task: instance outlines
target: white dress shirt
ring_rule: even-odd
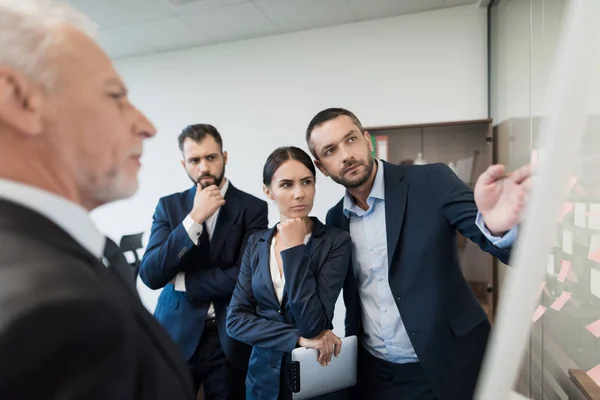
[[[183,225],[189,237],[196,246],[203,231],[203,225],[195,222],[188,213],[188,216],[183,220]],[[220,207],[214,214],[205,221],[209,241],[212,241],[212,239],[220,211]],[[177,291],[186,292],[185,279],[185,272],[181,272],[176,275],[175,284],[175,290]],[[225,197],[230,182],[225,178],[225,180],[220,192],[223,198]],[[215,318],[214,304],[211,301],[207,316],[210,319]]]
[[[95,257],[99,259],[102,257],[106,241],[105,237],[96,227],[89,216],[89,212],[81,206],[65,198],[38,188],[18,182],[0,178],[0,198],[30,209],[40,214],[53,222],[68,234]]]
[[[285,282],[285,278],[284,274],[280,274],[279,269],[276,253],[275,246],[276,248],[276,239],[277,238],[273,237],[270,248],[270,258],[269,262],[270,266],[270,271],[274,288],[278,299],[281,306]],[[311,232],[305,236],[304,240],[304,244],[306,245],[311,236]]]

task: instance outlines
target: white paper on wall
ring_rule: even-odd
[[[590,209],[588,215],[588,228],[591,229],[595,229],[600,230],[600,204],[590,204]]]
[[[554,255],[552,254],[550,254],[548,261],[547,269],[547,273],[550,275],[555,275],[554,259]]]
[[[586,205],[583,203],[575,203],[574,208],[574,220],[575,226],[583,228],[586,228]]]
[[[563,242],[562,247],[564,252],[568,254],[572,254],[572,232],[567,230],[566,230],[564,231],[563,232]]]

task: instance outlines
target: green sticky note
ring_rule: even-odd
[[[377,157],[377,145],[375,136],[371,136],[372,148],[373,148],[372,153],[373,157]]]

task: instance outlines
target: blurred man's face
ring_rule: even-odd
[[[182,163],[189,177],[195,184],[199,183],[203,189],[211,185],[221,186],[223,182],[227,160],[227,152],[222,152],[221,146],[216,142],[212,136],[207,135],[204,139],[198,142],[186,137],[183,144],[183,158]]]
[[[22,100],[0,103],[0,107],[5,106],[5,112],[0,114],[0,128],[8,126],[11,133],[18,137],[20,149],[27,149],[33,154],[21,154],[20,157],[37,170],[29,172],[44,177],[45,181],[54,179],[56,187],[86,208],[91,209],[108,202],[129,197],[135,193],[138,187],[138,175],[144,140],[155,135],[155,127],[129,102],[124,85],[109,59],[96,43],[78,30],[64,27],[65,40],[52,62],[57,72],[57,82],[51,90],[33,89],[33,85],[23,80],[22,87],[31,92],[29,97]],[[16,98],[20,94],[11,92],[5,81],[4,89]],[[15,108],[19,101],[24,101],[22,108]]]
[[[361,132],[349,116],[340,116],[315,128],[311,135],[311,143],[315,150],[317,157],[315,164],[326,176],[330,176],[335,182],[349,189],[358,188],[367,182],[373,170],[374,160],[372,153],[372,144],[368,132]]]
[[[139,110],[129,102],[125,87],[110,60],[97,44],[78,31],[68,32],[71,51],[58,59],[62,79],[52,102],[53,106],[45,117],[48,124],[48,128],[66,150],[62,152],[70,161],[70,167],[76,171],[78,183],[93,202],[100,204],[132,196],[138,188],[138,175],[144,140],[155,135],[155,128]]]

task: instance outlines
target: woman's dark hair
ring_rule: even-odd
[[[263,183],[268,186],[271,183],[273,176],[279,167],[285,162],[289,160],[295,160],[301,163],[312,172],[313,177],[316,177],[316,169],[309,155],[300,148],[292,146],[287,146],[285,147],[279,147],[272,152],[267,159],[263,168]]]

